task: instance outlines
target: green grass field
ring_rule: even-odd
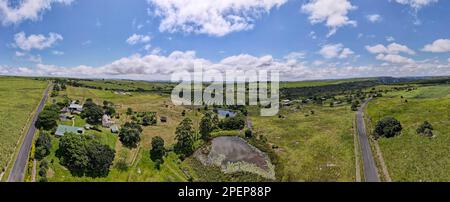
[[[276,151],[284,164],[283,181],[355,181],[355,159],[354,155],[352,122],[354,117],[354,112],[351,111],[349,106],[331,107],[322,107],[311,105],[307,105],[302,109],[294,113],[293,108],[288,109],[284,109],[280,112],[286,118],[279,118],[278,116],[270,117],[252,116],[255,131],[265,136],[269,142],[279,147]],[[313,109],[314,115],[310,114]]]
[[[420,87],[416,90],[410,91],[401,91],[389,93],[370,102],[367,109],[371,120],[371,125],[374,125],[381,118],[385,116],[392,116],[398,119],[401,123],[403,127],[402,134],[396,137],[387,139],[382,137],[378,141],[385,161],[391,177],[395,181],[450,181],[450,173],[448,169],[450,166],[450,93],[450,85]],[[425,121],[429,121],[434,127],[434,137],[429,138],[416,134],[416,128]]]
[[[302,81],[284,82],[280,82],[280,88],[296,88],[303,87],[320,86],[333,85],[345,83],[360,81],[366,81],[374,79],[375,78],[357,78],[355,79],[347,79],[327,80],[318,80]]]
[[[47,85],[46,82],[34,80],[28,78],[8,77],[0,77],[0,139],[1,137],[0,146],[0,173],[4,172],[7,163],[14,152],[20,137],[23,133],[23,130],[33,112],[36,108],[43,95],[43,93]]]

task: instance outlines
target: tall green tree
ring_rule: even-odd
[[[45,157],[50,154],[51,147],[52,147],[50,134],[48,132],[42,131],[41,131],[35,143],[35,158],[39,160],[43,159]]]
[[[178,154],[183,158],[192,154],[193,152],[194,134],[195,132],[193,128],[193,124],[191,119],[187,118],[184,118],[177,127],[176,129],[175,136],[176,141],[177,141],[174,147],[175,152]]]
[[[150,151],[150,156],[151,160],[155,162],[158,169],[160,168],[160,163],[161,165],[164,161],[163,158],[165,155],[164,141],[161,137],[157,136],[155,137],[153,137],[151,143],[152,147]]]
[[[199,131],[202,139],[206,141],[210,138],[210,134],[214,128],[213,129],[213,124],[210,112],[206,112],[202,118],[199,124]]]

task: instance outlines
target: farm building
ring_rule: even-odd
[[[163,116],[161,116],[160,119],[160,121],[164,123],[167,122],[167,117]]]
[[[66,133],[83,134],[84,133],[84,129],[79,127],[70,126],[64,125],[59,125],[55,133],[56,136],[64,136],[65,132]]]
[[[119,127],[118,126],[114,124],[114,126],[113,124],[110,128],[112,133],[118,133],[119,131]]]
[[[65,107],[61,109],[60,112],[61,113],[68,113],[69,111],[70,110],[66,107]]]
[[[77,104],[73,103],[67,108],[73,113],[74,112],[82,112],[83,108],[82,105]]]
[[[113,123],[110,117],[111,116],[109,116],[105,114],[104,116],[103,114],[102,121],[102,126],[105,127],[109,128]]]

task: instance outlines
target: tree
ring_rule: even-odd
[[[219,126],[219,121],[220,123],[219,119],[218,114],[214,114],[213,118],[212,119],[212,126],[213,130],[218,128]]]
[[[199,131],[201,136],[203,140],[207,141],[209,138],[210,133],[211,133],[214,128],[213,127],[213,123],[211,118],[211,114],[210,112],[206,112],[202,118],[199,124]]]
[[[54,129],[57,125],[57,121],[59,117],[58,111],[56,111],[52,109],[46,108],[39,114],[35,124],[36,128],[46,130],[50,130]]]
[[[378,135],[379,136],[390,138],[400,134],[402,130],[402,126],[400,122],[396,119],[392,117],[386,117],[377,122],[374,133]]]
[[[73,175],[80,176],[87,175],[93,177],[102,177],[107,175],[114,159],[115,151],[108,146],[104,145],[97,141],[87,136],[83,135],[70,133],[66,133],[61,139],[59,144],[59,148],[57,151],[57,156],[60,160],[61,164],[69,169]]]
[[[35,143],[35,158],[39,160],[43,159],[45,157],[50,154],[51,146],[52,148],[51,139],[49,133],[41,131]]]
[[[245,117],[241,115],[237,115],[237,116],[225,118],[220,121],[219,123],[219,127],[224,130],[240,130],[244,128],[245,126]]]
[[[147,126],[152,125],[156,125],[157,121],[156,119],[156,115],[154,114],[149,114],[147,113],[143,116],[142,121],[142,125]]]
[[[132,115],[133,113],[133,109],[131,108],[127,108],[127,110],[126,114],[128,115]]]
[[[252,130],[248,129],[246,129],[245,132],[245,137],[248,138],[252,138],[253,137]]]
[[[156,163],[156,166],[159,170],[160,164],[164,163],[163,162],[163,158],[165,155],[164,141],[161,137],[158,136],[154,137],[153,136],[151,143],[152,147],[150,151],[150,159]]]
[[[85,170],[89,163],[89,159],[87,155],[87,151],[85,146],[87,142],[86,136],[70,133],[66,133],[60,140],[59,147],[57,151],[57,156],[60,160],[60,163],[66,167],[74,174],[80,176],[84,174]]]
[[[359,101],[356,101],[352,102],[352,103],[351,107],[352,111],[357,111],[358,109],[359,103],[360,105]]]
[[[142,129],[138,124],[134,123],[126,122],[122,127],[119,132],[119,139],[123,145],[129,148],[136,148],[140,140],[140,135],[142,131]]]
[[[96,125],[101,123],[102,116],[104,115],[103,109],[92,101],[92,99],[87,99],[84,105],[83,106],[83,110],[81,114],[81,117],[87,120],[86,121],[86,122],[93,125]]]
[[[108,175],[110,166],[111,166],[115,156],[115,151],[108,146],[100,143],[96,141],[90,141],[86,146],[87,155],[89,159],[89,163],[88,163],[86,171],[89,176],[98,177],[103,177]]]
[[[175,152],[180,155],[183,158],[193,153],[193,140],[194,130],[192,124],[192,120],[188,118],[184,118],[177,127],[176,129],[175,136],[176,141],[177,141],[174,147]]]
[[[416,130],[417,133],[423,135],[430,137],[434,136],[433,135],[433,126],[427,121],[424,122],[424,123],[419,126]]]

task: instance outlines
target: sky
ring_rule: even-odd
[[[135,0],[131,1],[115,0],[0,0],[0,75],[73,77],[88,78],[121,78],[145,80],[169,80],[171,74],[185,70],[190,71],[199,63],[206,71],[247,70],[278,70],[282,80],[303,80],[385,76],[435,76],[450,75],[450,1],[440,0],[248,0]]]

